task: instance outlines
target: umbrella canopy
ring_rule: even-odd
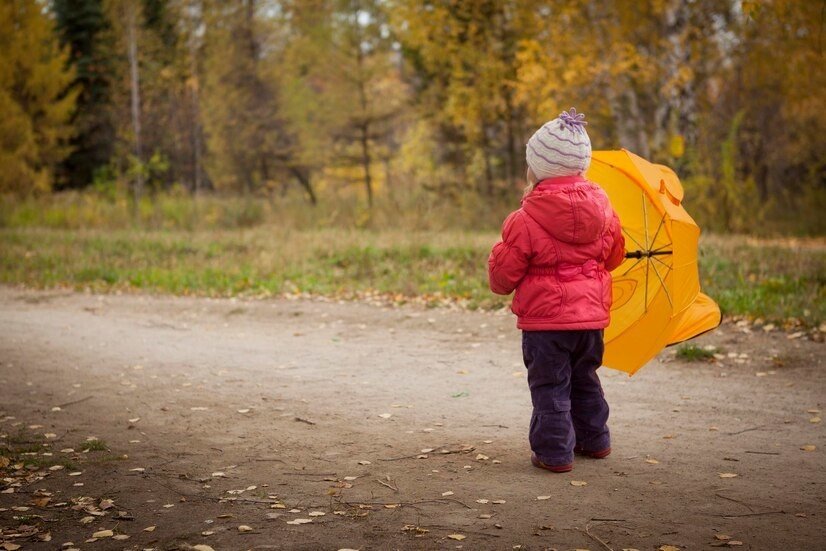
[[[676,174],[668,167],[651,163],[627,150],[615,151],[593,151],[591,166],[586,176],[605,190],[621,220],[627,248],[626,260],[613,273],[613,303],[610,324],[605,333],[604,365],[633,374],[659,353],[666,346],[689,339],[718,326],[721,318],[719,308],[713,300],[700,292],[697,258],[700,229],[681,205],[684,193]]]

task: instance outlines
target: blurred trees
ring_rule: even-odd
[[[677,168],[687,188],[689,207],[702,224],[721,230],[745,231],[769,219],[788,229],[823,232],[824,176],[826,110],[823,53],[825,0],[610,0],[224,0],[51,0],[51,9],[26,15],[49,35],[53,16],[60,41],[69,49],[73,81],[65,70],[50,72],[48,102],[69,114],[76,89],[78,108],[72,122],[75,137],[37,125],[33,131],[50,134],[46,166],[53,167],[71,149],[55,179],[35,161],[22,145],[2,145],[4,154],[23,159],[41,176],[8,179],[7,190],[89,185],[95,178],[147,183],[149,189],[225,190],[274,200],[298,191],[312,203],[355,189],[366,205],[399,191],[436,200],[464,201],[470,195],[488,204],[513,195],[524,175],[524,143],[536,127],[572,105],[587,114],[594,148],[625,148]],[[15,1],[4,5],[4,18],[46,3]],[[14,49],[4,48],[0,60],[4,67],[16,64]],[[133,93],[138,93],[140,108],[135,116]],[[139,127],[143,151],[136,151]]]
[[[0,191],[34,192],[48,190],[53,180],[55,167],[69,154],[68,142],[72,132],[70,123],[77,96],[76,89],[72,88],[73,71],[68,65],[68,53],[60,47],[53,23],[43,12],[41,5],[35,0],[11,0],[0,3]]]
[[[57,179],[54,183],[56,188],[81,188],[92,182],[95,170],[107,164],[112,155],[114,134],[109,106],[111,99],[110,93],[112,62],[106,33],[109,26],[101,0],[54,0],[53,5],[55,20],[61,43],[68,49],[75,76],[72,85],[77,91],[77,109],[73,117],[74,134],[69,143],[71,152],[61,165]]]

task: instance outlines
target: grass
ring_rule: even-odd
[[[270,296],[304,293],[346,299],[380,294],[396,302],[419,301],[434,305],[455,301],[468,308],[496,309],[506,306],[510,298],[493,295],[487,288],[486,262],[490,247],[498,237],[496,232],[451,230],[433,231],[314,229],[295,230],[275,225],[264,225],[249,229],[151,230],[76,230],[17,227],[0,228],[0,283],[21,284],[38,288],[64,286],[103,292],[136,290],[187,295],[226,296]],[[702,241],[700,267],[703,290],[719,302],[725,314],[815,327],[826,321],[826,243],[822,240],[758,240],[742,237],[709,236]]]
[[[676,353],[676,358],[689,362],[706,361],[707,362],[713,360],[716,350],[707,350],[694,344],[685,344],[679,346]]]
[[[4,443],[0,441],[0,457],[7,461],[0,460],[0,472],[10,476],[15,464],[22,463],[25,469],[39,469],[46,468],[56,465],[61,465],[69,470],[75,468],[75,464],[67,458],[55,455],[50,456],[42,454],[53,451],[45,442],[38,441],[39,435],[35,435],[23,429],[19,429],[16,434],[9,434],[6,438]]]
[[[97,439],[92,439],[83,442],[79,447],[82,451],[109,451],[108,447],[104,441]]]

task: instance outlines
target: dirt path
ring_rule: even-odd
[[[0,448],[18,450],[0,480],[0,522],[7,540],[29,549],[58,549],[67,541],[82,549],[185,549],[201,543],[219,549],[547,549],[656,549],[664,545],[693,549],[727,545],[723,534],[751,549],[821,549],[826,538],[826,500],[823,425],[814,421],[826,400],[822,344],[729,326],[699,340],[739,355],[716,364],[678,362],[669,351],[633,378],[605,369],[602,377],[611,408],[614,454],[604,461],[578,460],[572,473],[558,476],[530,467],[525,433],[531,411],[517,333],[509,315],[303,301],[245,301],[136,296],[102,296],[0,288]],[[101,529],[127,538],[83,543]],[[106,450],[81,452],[90,435],[104,441]],[[15,470],[19,461],[35,465]]]

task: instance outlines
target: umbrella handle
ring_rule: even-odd
[[[673,251],[669,250],[661,250],[651,251],[638,250],[634,251],[627,251],[625,255],[625,259],[639,259],[649,257],[669,255],[673,254]]]

